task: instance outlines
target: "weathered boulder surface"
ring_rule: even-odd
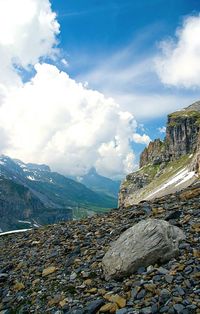
[[[155,262],[163,263],[178,255],[179,249],[178,247],[180,242],[185,239],[183,231],[179,228],[170,224],[164,220],[154,219],[149,219],[142,221],[125,231],[116,241],[111,244],[111,248],[105,255],[102,262],[104,273],[107,280],[111,278],[118,279],[133,273],[139,268],[148,266],[157,263]]]

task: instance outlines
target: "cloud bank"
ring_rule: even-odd
[[[27,67],[36,63],[43,57],[53,57],[56,53],[55,45],[57,44],[56,36],[59,32],[59,25],[56,19],[56,14],[52,12],[50,2],[47,0],[20,0],[16,1],[10,0],[0,0],[0,61],[1,77],[1,89],[3,89],[2,84],[5,84],[4,89],[11,85],[20,83],[20,78],[17,72],[20,67],[27,68]]]
[[[59,51],[56,47],[57,43],[56,37],[59,32],[59,24],[48,0],[19,0],[16,4],[11,0],[0,0],[0,28],[5,30],[0,36],[0,71],[5,74],[0,76],[0,146],[1,152],[28,162],[47,163],[55,170],[68,175],[81,175],[87,172],[91,167],[95,167],[99,173],[111,177],[118,177],[134,170],[135,165],[132,147],[132,141],[146,143],[149,138],[145,135],[136,134],[137,123],[132,114],[124,110],[111,98],[107,98],[101,93],[95,90],[88,89],[86,85],[71,79],[66,72],[61,72],[56,66],[45,63],[45,58],[52,58],[59,57]],[[23,82],[21,78],[24,69],[30,70],[35,73],[31,80]],[[60,59],[67,67],[67,60]]]
[[[106,98],[99,92],[87,89],[81,84],[73,80],[64,72],[60,72],[55,66],[46,64],[38,64],[35,66],[36,74],[31,81],[24,84],[21,87],[13,88],[0,110],[0,124],[10,136],[10,141],[9,146],[6,151],[9,155],[29,161],[38,161],[50,164],[55,169],[67,174],[73,175],[75,174],[79,175],[85,173],[93,166],[102,174],[111,176],[115,176],[132,171],[134,164],[134,155],[131,148],[130,143],[132,139],[132,135],[136,128],[136,122],[131,114],[127,112],[122,112],[117,104],[110,98]]]
[[[186,18],[181,28],[176,31],[176,40],[171,39],[161,42],[160,46],[163,54],[156,59],[156,69],[159,76],[163,84],[171,85],[176,87],[193,88],[200,88],[200,15],[197,16],[191,16]]]

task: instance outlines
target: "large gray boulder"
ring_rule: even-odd
[[[149,219],[142,221],[125,231],[116,241],[111,244],[111,247],[102,260],[102,264],[106,280],[111,278],[118,279],[135,272],[140,267],[145,267],[157,263],[155,262],[163,263],[178,255],[179,250],[178,248],[179,242],[185,239],[183,231],[177,227],[169,224],[169,223],[163,220],[155,219]]]

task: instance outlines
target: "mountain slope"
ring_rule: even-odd
[[[46,165],[26,164],[21,161],[12,159],[6,156],[0,156],[0,201],[7,205],[0,207],[0,213],[5,218],[0,220],[0,228],[5,231],[11,228],[20,228],[21,225],[18,220],[25,221],[29,218],[27,226],[30,226],[32,219],[36,220],[37,224],[52,223],[62,220],[77,218],[87,215],[94,211],[103,211],[106,209],[116,207],[116,200],[115,198],[92,191],[86,187],[84,185],[55,172],[51,172],[50,168]],[[27,193],[34,201],[29,204],[26,197]],[[28,207],[30,214],[27,218],[23,211]],[[36,201],[38,204],[37,211],[35,212],[34,205]],[[17,200],[13,200],[13,195],[17,194]],[[21,194],[17,193],[20,188],[24,192]],[[7,183],[6,187],[7,189],[5,194],[5,182]],[[9,217],[13,221],[9,223]],[[6,196],[3,199],[2,195]]]
[[[182,192],[169,195],[162,198],[135,205],[130,208],[119,210],[114,210],[102,216],[97,215],[80,221],[71,221],[40,228],[22,233],[18,233],[0,236],[0,263],[1,267],[0,294],[0,312],[4,313],[50,313],[71,314],[76,313],[89,314],[106,313],[147,314],[172,313],[181,314],[188,313],[199,314],[200,303],[199,296],[199,272],[200,244],[199,240],[200,218],[199,204],[200,198],[200,182],[192,188],[188,188]],[[132,227],[139,222],[149,218],[166,220],[182,229],[186,238],[179,247],[179,252],[175,258],[171,258],[169,262],[152,264],[148,267],[141,267],[133,274],[116,281],[112,279],[106,281],[102,270],[102,260],[104,255],[110,249],[110,245],[120,237],[124,231]],[[126,245],[127,253],[131,250]]]
[[[119,207],[130,206],[143,200],[148,200],[181,190],[186,187],[199,180],[199,171],[200,135],[200,102],[196,102],[187,108],[173,113],[168,116],[168,119],[166,131],[166,137],[164,141],[157,139],[149,144],[149,145],[142,153],[140,157],[140,168],[138,171],[128,175],[121,186],[119,196]]]

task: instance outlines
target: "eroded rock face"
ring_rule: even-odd
[[[154,165],[163,163],[164,162],[168,162],[169,160],[169,155],[167,152],[166,146],[164,141],[159,140],[161,139],[157,139],[149,143],[148,147],[144,149],[145,150],[141,153],[140,160],[140,168],[150,163],[154,164]]]
[[[177,159],[181,156],[192,153],[196,150],[197,146],[197,142],[199,131],[200,117],[200,113],[197,111],[183,111],[176,113],[176,112],[168,116],[168,121],[166,133],[166,140],[169,156],[171,160]]]
[[[198,176],[200,176],[200,132],[197,140],[197,147],[196,154],[195,154],[191,164],[190,170],[195,171]]]
[[[111,278],[118,279],[133,273],[140,267],[146,267],[157,262],[163,263],[178,255],[179,250],[178,247],[180,241],[184,240],[185,236],[181,229],[175,226],[171,225],[167,221],[156,219],[148,219],[140,222],[127,230],[119,237],[117,241],[113,242],[109,251],[105,255],[102,262],[104,273],[107,280]]]
[[[149,143],[148,147],[144,149],[140,157],[140,168],[150,163],[153,164],[160,164],[164,162],[168,162],[171,160],[175,160],[186,154],[194,153],[197,148],[197,144],[200,127],[200,102],[198,102],[181,111],[178,111],[168,115],[168,118],[166,130],[166,137],[164,141],[157,139],[154,141]]]
[[[126,181],[122,182],[120,189],[120,192],[118,196],[118,206],[121,207],[125,207],[129,205],[129,195],[134,195],[135,191],[138,191],[150,183],[150,179],[148,175],[142,174],[143,173],[140,174],[136,172],[137,173],[132,173],[128,175],[127,174]]]

